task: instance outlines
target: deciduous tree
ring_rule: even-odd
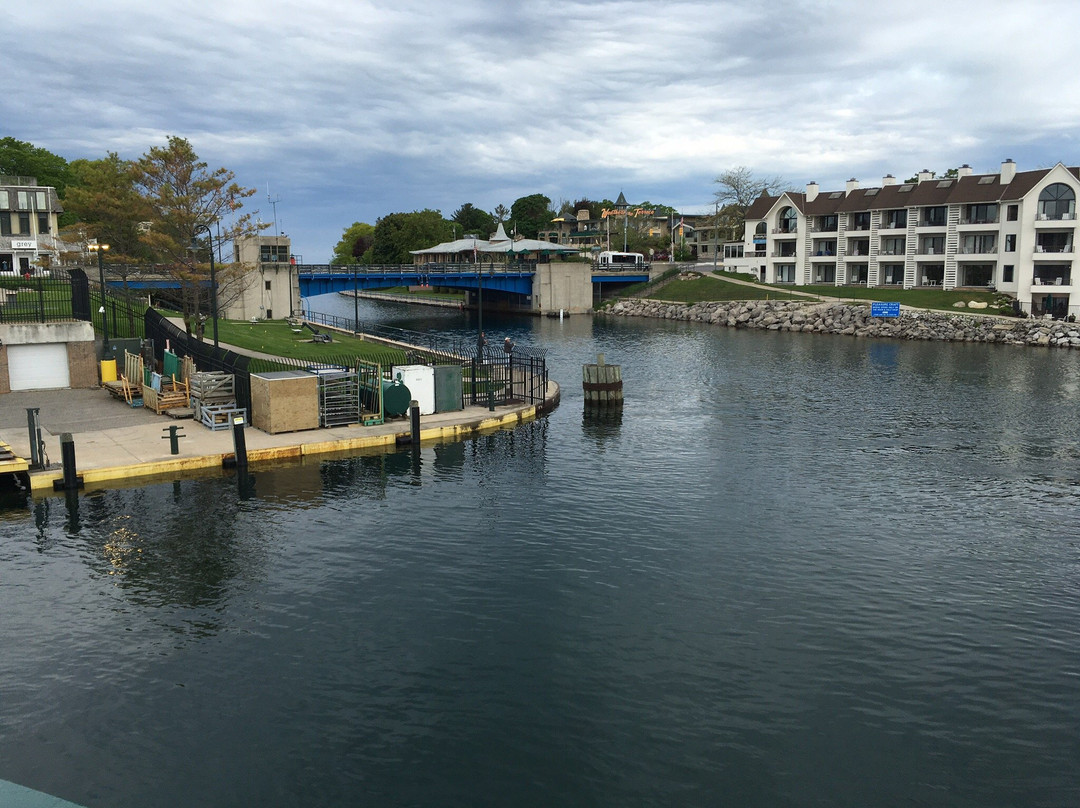
[[[405,264],[412,263],[411,250],[426,248],[451,239],[453,233],[450,223],[436,210],[427,209],[410,213],[392,213],[377,220],[373,235],[374,241],[372,249],[373,263],[380,264]]]
[[[65,207],[77,216],[84,234],[110,245],[109,260],[121,264],[141,263],[151,259],[150,250],[141,237],[142,226],[150,217],[150,210],[145,200],[135,189],[135,170],[133,161],[123,160],[113,151],[106,158],[98,160],[75,160],[69,165],[71,182],[66,193]]]
[[[532,239],[536,239],[540,230],[547,228],[553,217],[551,209],[551,199],[541,194],[534,194],[516,199],[511,207],[510,214],[517,235]]]
[[[34,177],[39,185],[56,188],[59,197],[63,202],[70,175],[68,163],[66,159],[45,149],[9,136],[0,139],[0,175]],[[76,216],[66,211],[58,218],[61,227],[71,224],[76,220]]]
[[[725,234],[729,239],[741,238],[745,222],[746,211],[754,201],[763,194],[774,195],[789,189],[790,184],[780,176],[766,177],[755,174],[749,167],[740,166],[723,172],[714,181],[720,187],[714,193],[718,206],[726,212],[724,220],[725,227],[729,228]]]
[[[372,251],[375,227],[366,223],[356,222],[346,229],[334,249],[331,264],[338,265],[369,264],[372,262]]]
[[[134,164],[134,182],[147,207],[149,218],[142,239],[150,248],[167,273],[180,283],[185,316],[190,317],[199,312],[200,290],[209,286],[209,249],[204,228],[211,229],[217,265],[218,307],[224,308],[243,292],[246,282],[244,267],[224,260],[224,255],[230,255],[229,245],[237,239],[255,235],[263,227],[253,221],[253,214],[242,212],[243,200],[254,195],[255,189],[241,187],[235,180],[235,173],[225,168],[210,170],[206,162],[200,160],[189,142],[183,138],[170,136],[166,146],[152,148]]]
[[[451,221],[461,225],[461,235],[473,234],[482,239],[486,239],[494,232],[496,225],[495,219],[492,214],[474,207],[471,203],[466,202],[451,216]]]

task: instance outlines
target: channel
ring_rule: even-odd
[[[0,778],[92,808],[240,805],[788,806],[900,804],[967,806],[1079,804],[1080,553],[1077,541],[1080,504],[1080,358],[1074,351],[741,330],[672,321],[604,317],[530,318],[484,314],[487,339],[545,348],[563,402],[553,413],[515,428],[409,452],[329,459],[258,472],[253,496],[242,499],[229,478],[190,479],[87,493],[74,505],[52,496],[0,514],[0,683]],[[473,314],[363,301],[363,318],[453,334],[475,333]],[[621,413],[585,414],[580,372],[600,354],[621,367],[625,402]],[[311,307],[351,317],[354,303],[327,297]]]

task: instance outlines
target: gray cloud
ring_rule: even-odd
[[[8,67],[0,73],[0,116],[4,133],[70,157],[137,156],[174,133],[188,138],[207,163],[231,167],[245,184],[259,188],[263,220],[272,218],[264,188],[280,199],[278,215],[306,260],[325,260],[344,227],[398,210],[437,207],[449,214],[466,200],[487,209],[537,191],[556,199],[618,194],[699,210],[710,207],[713,177],[729,166],[748,165],[763,173],[835,187],[854,174],[870,185],[886,173],[909,174],[923,167],[939,170],[964,162],[992,171],[1005,156],[1026,161],[1021,167],[1075,161],[1080,80],[1067,62],[1080,11],[1068,2],[902,2],[883,4],[838,0],[767,2],[564,2],[354,2],[347,0],[227,0],[216,2],[45,1],[0,13],[0,43]]]

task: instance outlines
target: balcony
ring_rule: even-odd
[[[1036,222],[1055,221],[1075,221],[1076,217],[1075,213],[1070,212],[1056,215],[1052,215],[1044,213],[1038,213],[1036,216]]]
[[[786,236],[792,236],[797,235],[798,231],[797,226],[789,228],[773,228],[771,232],[773,235]]]
[[[965,226],[988,225],[995,225],[999,223],[999,218],[996,214],[992,216],[981,216],[965,217],[960,220],[960,225]]]
[[[1035,245],[1033,258],[1036,260],[1059,260],[1060,256],[1065,255],[1072,255],[1073,251],[1073,244],[1066,244],[1064,245]]]
[[[945,229],[947,226],[947,222],[943,220],[942,221],[934,220],[924,220],[917,222],[917,227],[922,228],[936,228]]]
[[[1070,273],[1067,272],[1060,274],[1041,276],[1037,274],[1033,279],[1033,286],[1071,286],[1071,278]]]

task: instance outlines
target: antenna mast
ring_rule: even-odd
[[[276,212],[276,206],[281,200],[280,196],[275,198],[271,198],[269,186],[267,182],[267,194],[268,202],[272,205],[273,211],[274,222],[275,236],[279,236],[280,234]]]

